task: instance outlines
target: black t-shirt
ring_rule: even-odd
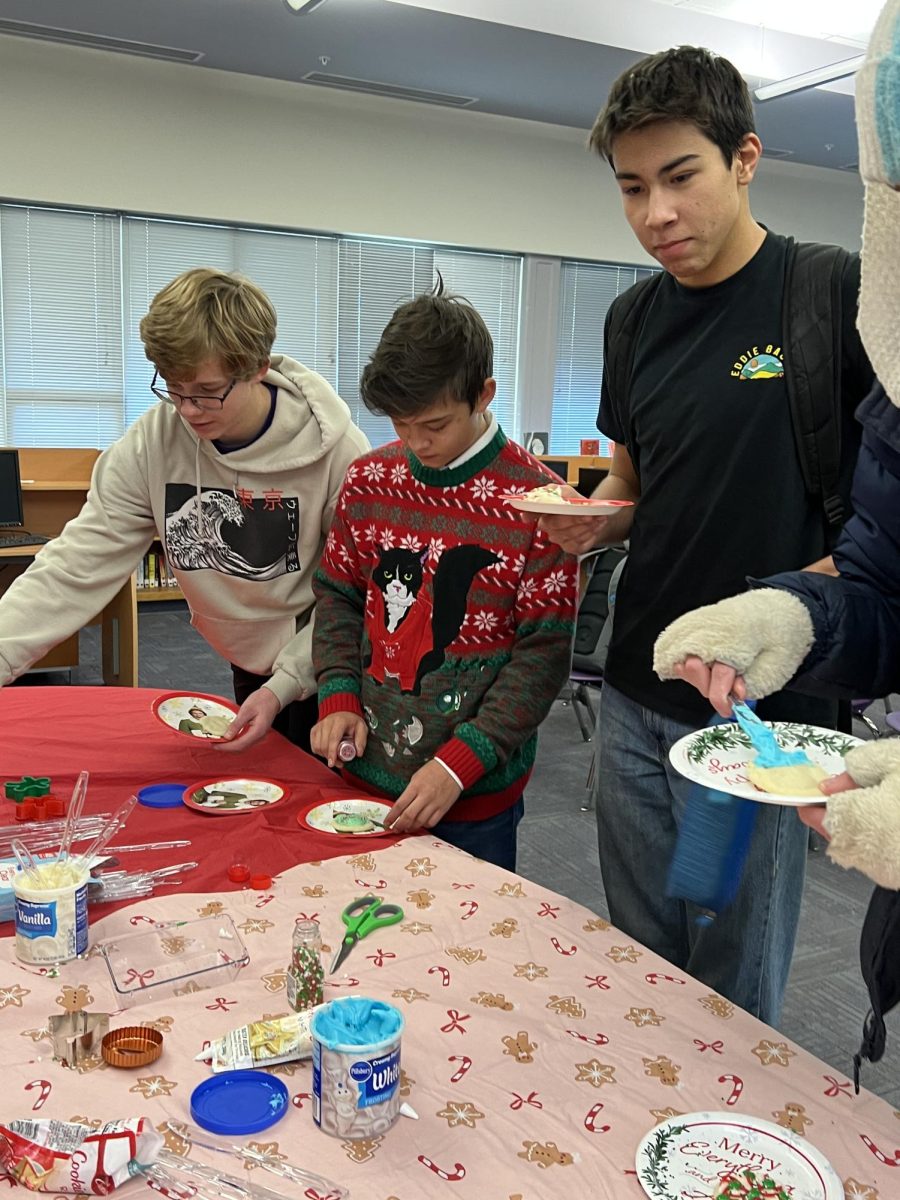
[[[639,704],[676,719],[703,725],[710,715],[709,703],[687,683],[660,681],[652,669],[653,643],[662,629],[683,613],[746,590],[748,576],[758,578],[807,565],[829,553],[820,502],[804,489],[783,370],[782,306],[787,240],[770,232],[754,257],[737,274],[707,289],[687,288],[666,275],[652,298],[638,338],[629,396],[610,396],[605,377],[599,422],[604,434],[627,447],[640,481],[641,495],[630,537],[630,552],[618,590],[613,632],[605,674],[609,683]],[[759,709],[771,718],[829,722],[836,711],[830,702],[782,692]]]

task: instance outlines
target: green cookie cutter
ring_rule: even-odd
[[[50,791],[51,781],[50,777],[39,777],[23,776],[21,780],[5,782],[5,796],[19,804],[27,798],[34,798],[47,795]]]

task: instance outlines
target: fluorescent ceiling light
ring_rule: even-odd
[[[848,59],[799,74],[755,89],[753,94],[757,100],[763,101],[812,88],[856,74],[865,61],[865,55],[859,55]]]
[[[884,0],[855,0],[849,5],[846,0],[765,0],[661,0],[681,10],[739,22],[760,30],[788,32],[810,38],[852,43],[854,48],[866,46]]]
[[[284,0],[285,4],[291,12],[301,15],[308,15],[323,4],[326,0]]]

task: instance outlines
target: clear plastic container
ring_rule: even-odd
[[[229,914],[221,914],[189,921],[161,924],[142,932],[117,938],[98,944],[97,948],[107,967],[113,989],[121,1007],[125,1008],[221,985],[233,981],[251,958]]]

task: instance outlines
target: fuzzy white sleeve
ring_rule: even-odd
[[[782,689],[796,673],[812,647],[814,636],[813,622],[806,605],[790,592],[762,587],[692,611],[675,620],[658,636],[654,649],[654,670],[662,680],[678,678],[675,668],[689,656],[698,656],[708,667],[718,661],[733,667],[746,680],[748,696],[762,698]]]
[[[857,746],[847,754],[844,764],[858,788],[829,796],[824,825],[831,838],[828,848],[828,855],[842,866],[856,868],[882,887],[894,890],[900,889],[900,739],[886,738]]]

